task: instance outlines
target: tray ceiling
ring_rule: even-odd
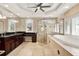
[[[45,9],[45,12],[42,12],[42,11],[38,9],[38,11],[36,13],[34,12],[36,8],[28,8],[31,7],[38,5],[40,3],[0,3],[0,14],[4,16],[11,17],[55,17],[59,16],[63,14],[71,8],[77,4],[78,3],[43,3],[42,6],[46,6],[48,5],[52,6],[48,8],[43,8],[44,11]],[[62,11],[63,11],[63,12],[62,13]]]

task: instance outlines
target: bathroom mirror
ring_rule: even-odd
[[[64,20],[62,20],[64,19],[60,20],[59,25],[59,32],[60,34],[64,34]]]
[[[29,31],[33,31],[33,20],[31,19],[27,19],[26,22],[26,31],[28,32]]]
[[[71,31],[72,28],[71,27],[71,21],[72,23],[71,18],[65,18],[64,21],[64,34],[71,34],[72,29]]]
[[[72,35],[78,35],[79,37],[79,14],[78,14],[72,17]]]
[[[17,21],[13,19],[9,19],[11,20],[8,20],[8,32],[15,32],[16,30],[16,25]]]

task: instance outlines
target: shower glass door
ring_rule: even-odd
[[[46,43],[47,41],[47,36],[48,34],[52,34],[54,32],[55,28],[54,29],[55,25],[54,22],[55,24],[55,20],[49,19],[44,20],[46,19],[43,20],[39,20],[38,25],[38,41],[42,43]]]

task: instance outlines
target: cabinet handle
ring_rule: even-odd
[[[60,55],[60,51],[58,49],[57,51],[58,55]]]

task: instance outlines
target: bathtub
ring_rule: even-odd
[[[79,36],[67,35],[53,35],[53,37],[57,39],[59,41],[64,44],[72,47],[79,48]]]
[[[62,47],[68,51],[73,55],[75,56],[79,56],[79,36],[67,35],[48,35],[48,37],[49,37],[57,43],[62,46]],[[53,38],[54,38],[55,39],[53,39]]]

